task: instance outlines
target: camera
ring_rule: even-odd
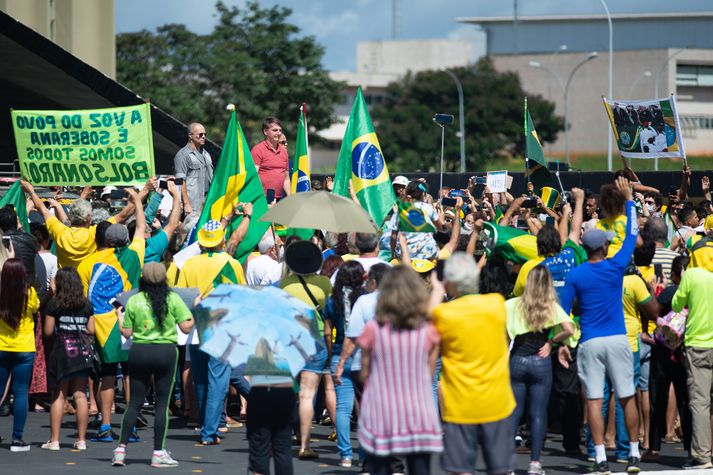
[[[448,125],[452,125],[454,122],[454,116],[449,114],[436,113],[433,118],[433,121],[437,123],[442,126]]]

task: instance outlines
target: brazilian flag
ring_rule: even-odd
[[[484,229],[488,236],[486,247],[492,253],[496,253],[502,255],[506,260],[510,260],[516,264],[522,264],[531,259],[537,257],[537,247],[536,236],[527,233],[521,230],[515,228],[496,225],[489,222],[484,222]]]
[[[432,233],[437,232],[435,228],[425,216],[424,211],[409,203],[398,201],[399,219],[400,223],[399,228],[401,232],[421,232]]]
[[[525,146],[526,168],[526,175],[533,184],[536,189],[551,185],[552,179],[547,166],[539,137],[535,129],[534,123],[527,108],[527,98],[525,98],[524,105],[524,124]]]
[[[29,226],[28,216],[26,208],[26,198],[24,193],[21,188],[20,180],[18,178],[0,199],[0,208],[3,208],[9,205],[13,207],[17,215],[19,221],[25,232],[30,233]]]
[[[349,184],[351,180],[354,191],[359,201],[377,225],[381,225],[396,200],[391,184],[385,160],[364,100],[361,88],[359,88],[349,118],[342,143],[338,160],[333,192],[341,196],[350,197]]]
[[[294,157],[292,165],[291,190],[292,194],[303,192],[311,191],[310,159],[308,143],[306,111],[306,106],[304,103],[300,108]],[[296,235],[305,240],[310,239],[315,231],[310,229],[291,228],[286,230],[286,235]]]
[[[270,224],[259,220],[268,208],[261,182],[258,175],[246,140],[240,125],[236,118],[236,113],[233,108],[228,124],[225,140],[207,196],[201,215],[195,229],[199,229],[209,220],[221,221],[238,202],[244,203],[249,202],[253,204],[253,212],[247,233],[237,249],[234,257],[242,263],[253,250],[267,230]],[[239,216],[231,221],[226,228],[226,240],[239,225],[243,218]],[[197,232],[193,232],[191,238],[191,243],[197,239]]]

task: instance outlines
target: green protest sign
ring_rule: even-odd
[[[151,176],[155,175],[150,110],[149,103],[135,106],[92,110],[51,111],[29,110],[12,110],[11,114],[21,171],[23,176],[34,185],[46,186],[55,185],[104,185],[111,184],[132,185],[143,184]]]

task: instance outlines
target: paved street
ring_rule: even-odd
[[[27,424],[25,440],[33,445],[29,453],[10,453],[8,441],[10,431],[11,417],[0,418],[0,435],[4,436],[0,451],[0,474],[13,474],[111,473],[115,474],[123,469],[110,467],[113,444],[90,443],[87,452],[72,451],[74,421],[66,416],[61,440],[62,448],[61,452],[51,452],[39,449],[39,445],[49,437],[49,416],[45,413],[30,413]],[[183,419],[172,418],[166,447],[181,464],[171,473],[247,474],[247,455],[248,447],[244,428],[232,429],[220,446],[204,447],[196,445],[197,439],[193,428],[187,428]],[[326,440],[328,428],[315,425],[313,446],[320,456],[317,461],[300,461],[295,458],[295,474],[357,474],[359,469],[344,469],[338,466],[339,457],[336,451],[336,443]],[[543,463],[549,475],[571,473],[586,473],[589,464],[586,460],[563,457],[559,435],[550,435],[543,457]],[[152,449],[152,419],[149,414],[149,427],[138,431],[143,441],[130,445],[127,452],[127,467],[123,470],[129,473],[144,473],[153,471],[148,464]],[[660,464],[641,464],[644,471],[654,470],[661,475],[673,470],[679,470],[685,459],[681,444],[663,445],[663,456]],[[528,455],[518,455],[518,473],[526,473]],[[437,458],[433,459],[433,474],[440,474]],[[611,470],[620,471],[624,469],[623,464],[611,463]],[[120,415],[116,415],[114,431],[119,432]],[[613,460],[612,452],[609,460]]]

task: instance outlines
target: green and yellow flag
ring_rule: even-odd
[[[300,108],[294,156],[292,165],[291,186],[291,193],[293,194],[302,192],[311,191],[310,161],[307,130],[306,106],[304,103]],[[314,229],[288,228],[285,235],[296,235],[305,240],[310,238],[314,233]]]
[[[536,236],[527,233],[521,230],[515,228],[496,225],[488,222],[484,222],[484,229],[488,235],[488,242],[486,248],[492,253],[496,253],[501,255],[506,259],[518,264],[522,264],[531,259],[537,257],[537,245]]]
[[[392,187],[386,163],[369,114],[361,89],[359,87],[350,115],[339,155],[333,191],[338,195],[349,197],[349,185],[351,180],[354,191],[361,204],[369,214],[377,225],[380,226],[396,200]]]
[[[18,219],[24,230],[29,233],[29,225],[28,216],[26,208],[26,198],[24,193],[21,188],[20,180],[15,181],[0,199],[0,209],[10,205],[13,207],[18,217]]]
[[[399,230],[403,232],[421,232],[432,233],[436,232],[434,225],[428,220],[423,211],[412,204],[398,201],[399,219]]]
[[[236,114],[233,109],[230,117],[224,143],[200,218],[192,235],[191,242],[197,240],[197,232],[207,221],[212,220],[220,221],[224,216],[228,215],[233,207],[239,202],[244,203],[249,202],[253,204],[253,212],[247,233],[237,249],[234,257],[242,263],[253,250],[269,227],[269,223],[261,222],[260,218],[268,209],[261,182],[257,173],[251,153],[241,127],[236,118]],[[239,225],[243,218],[238,216],[226,227],[226,240]]]
[[[524,105],[524,124],[526,168],[526,175],[533,184],[536,189],[551,185],[551,178],[544,155],[539,137],[535,129],[534,123],[527,108],[527,98],[525,98]]]

